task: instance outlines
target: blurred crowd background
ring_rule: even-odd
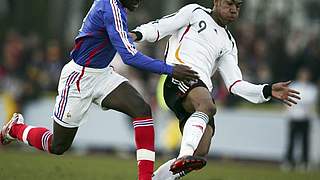
[[[8,0],[0,0],[0,7],[0,83],[0,92],[4,94],[13,108],[23,112],[23,107],[26,103],[44,95],[55,95],[60,72],[64,64],[70,60],[69,53],[73,46],[73,41],[81,24],[81,22],[92,2],[87,0],[71,0],[67,1],[61,0],[50,1],[34,0],[30,1]],[[246,0],[242,7],[240,20],[229,27],[238,43],[240,65],[245,80],[257,83],[268,83],[279,81],[294,80],[299,68],[305,67],[312,73],[312,83],[320,85],[320,11],[320,2],[316,0]],[[169,0],[157,1],[144,1],[138,12],[129,13],[129,22],[130,28],[173,12],[188,3],[198,3],[206,7],[211,8],[213,4],[211,0],[189,0],[173,1]],[[144,94],[147,99],[153,100],[155,92],[158,76],[140,71],[122,64],[117,67],[118,71],[129,77],[140,91]],[[227,106],[234,106],[238,104],[239,98],[229,96],[219,76],[213,78],[215,86],[214,92],[217,100]],[[156,44],[138,44],[139,49],[151,57],[163,58],[163,52],[166,40]],[[8,109],[9,114],[14,110]]]
[[[83,18],[90,7],[92,0],[53,0],[49,1],[37,0],[22,1],[18,0],[0,0],[0,93],[5,104],[5,113],[10,117],[12,112],[18,111],[23,112],[28,103],[44,97],[55,97],[57,85],[61,69],[66,62],[70,61],[69,53],[73,46],[73,41],[80,27]],[[235,37],[239,51],[239,64],[245,79],[254,83],[270,83],[280,81],[295,80],[298,71],[302,68],[308,71],[311,76],[310,83],[320,89],[320,0],[244,0],[239,21],[233,24],[229,28]],[[206,7],[211,8],[213,4],[212,0],[181,0],[177,1],[169,0],[144,0],[142,5],[137,12],[129,13],[128,21],[131,28],[176,11],[181,7],[189,3],[197,3]],[[139,71],[120,62],[115,62],[116,70],[130,79],[134,85],[154,107],[157,106],[156,93],[159,76],[154,74]],[[214,96],[218,103],[227,108],[236,108],[243,104],[244,100],[229,95],[218,74],[213,78],[214,86]],[[166,39],[154,44],[137,44],[139,50],[152,57],[163,59],[163,53],[166,43]],[[275,108],[279,106],[278,102],[272,101],[262,107]],[[319,111],[320,97],[316,107]]]

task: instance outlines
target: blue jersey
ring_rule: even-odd
[[[91,8],[83,21],[82,27],[80,28],[79,33],[75,40],[75,44],[74,48],[71,52],[71,58],[78,64],[85,67],[98,68],[106,68],[114,58],[117,51],[119,53],[124,63],[140,69],[150,71],[155,73],[172,75],[173,67],[160,60],[153,59],[140,53],[135,47],[131,39],[128,35],[127,14],[126,10],[118,0],[95,0]]]

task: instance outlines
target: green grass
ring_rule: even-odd
[[[123,159],[108,155],[76,155],[68,154],[61,156],[48,155],[44,153],[23,152],[15,151],[5,151],[0,149],[0,180],[137,180],[136,175],[136,163],[133,158]],[[260,164],[256,163],[243,163],[227,161],[209,161],[205,169],[191,174],[183,180],[316,180],[320,179],[320,171],[312,171],[307,173],[299,172],[281,172],[278,167],[273,165]],[[163,161],[156,164],[158,165]]]

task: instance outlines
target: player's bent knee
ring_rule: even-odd
[[[135,108],[135,112],[133,116],[136,117],[142,117],[151,116],[152,112],[151,114],[151,109],[150,105],[145,102],[143,102],[138,105],[133,108]]]
[[[200,107],[199,109],[201,109],[199,110],[207,114],[210,118],[214,116],[215,115],[217,110],[216,111],[216,106],[212,103],[203,103]]]

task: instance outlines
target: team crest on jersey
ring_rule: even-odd
[[[68,117],[66,118],[71,118],[71,112],[69,111],[66,116]]]

